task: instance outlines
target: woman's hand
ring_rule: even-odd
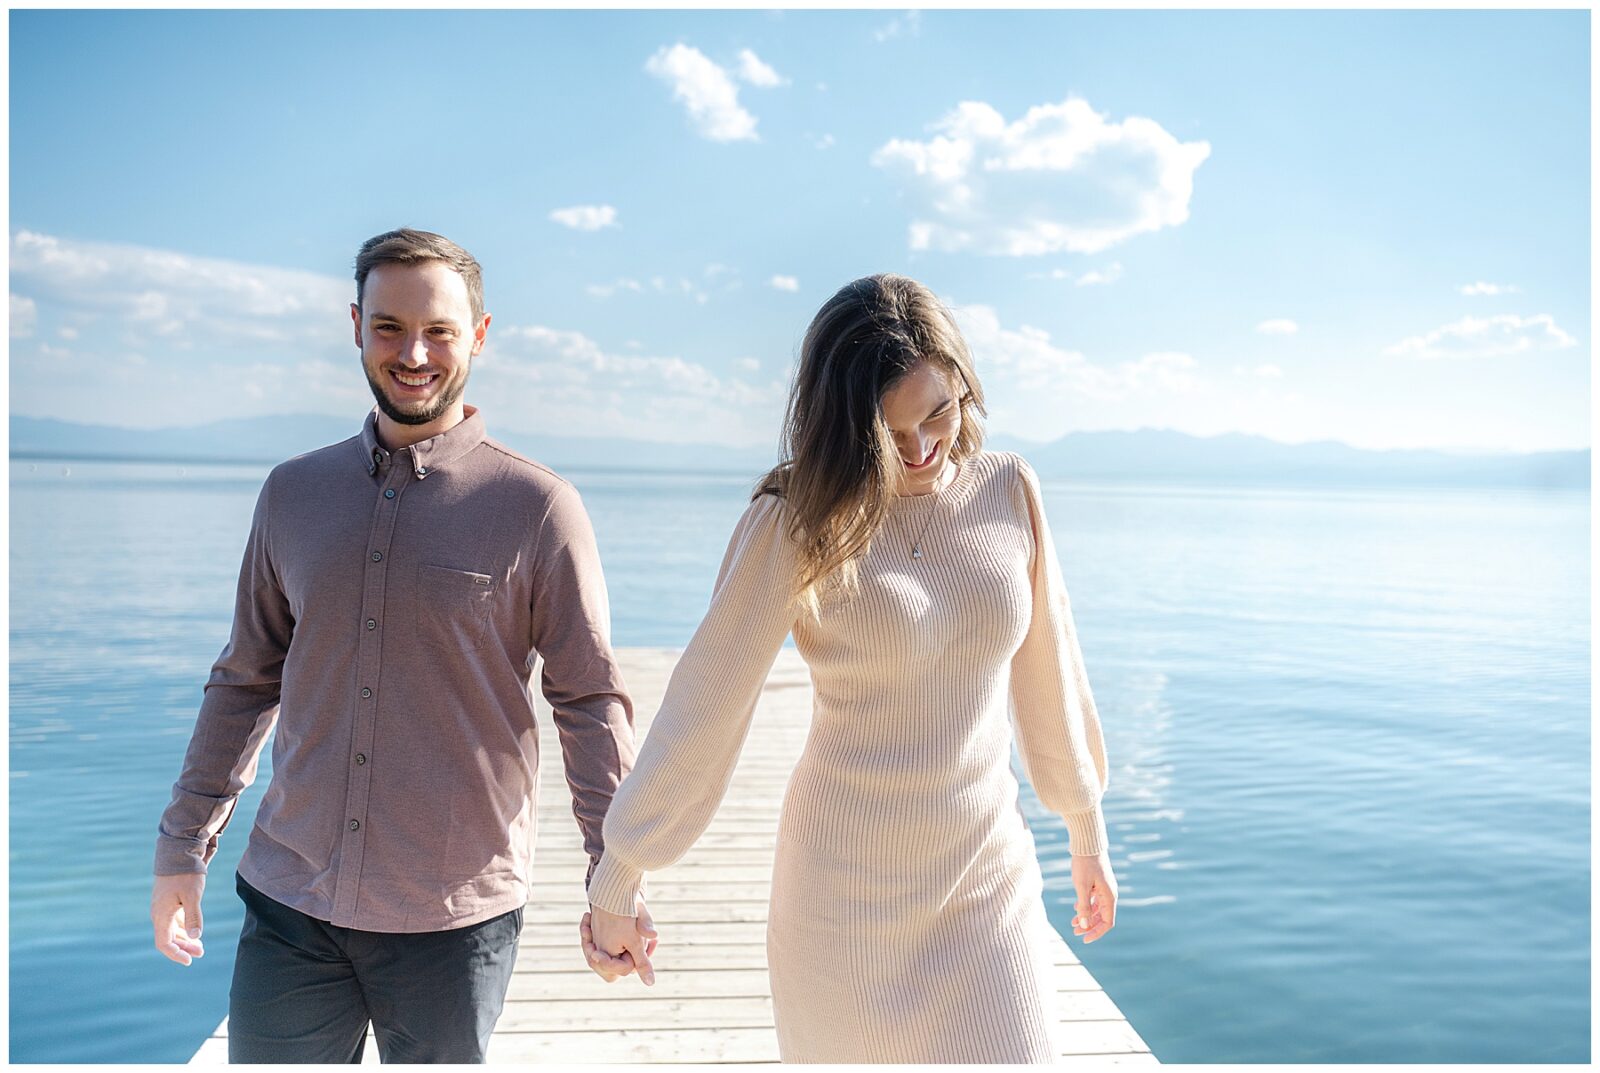
[[[1117,895],[1116,882],[1107,851],[1093,856],[1072,855],[1071,860],[1071,873],[1076,894],[1075,915],[1073,919],[1074,934],[1082,937],[1085,943],[1094,942],[1114,926]]]
[[[580,935],[586,961],[594,971],[608,983],[637,970],[643,983],[654,985],[654,971],[649,958],[657,947],[658,935],[642,895],[636,899],[636,917],[622,916],[594,906],[580,920]]]

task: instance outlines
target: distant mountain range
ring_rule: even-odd
[[[1292,445],[1241,433],[1202,438],[1171,430],[1075,432],[1045,445],[1004,436],[990,436],[988,447],[1021,453],[1044,478],[1200,484],[1344,485],[1394,484],[1587,488],[1591,480],[1589,450],[1508,454],[1464,454],[1426,450],[1371,451],[1331,441]],[[350,437],[359,427],[359,420],[303,415],[226,420],[191,427],[135,430],[13,415],[10,420],[12,458],[38,458],[274,462]],[[498,428],[490,432],[515,450],[559,469],[645,469],[757,475],[775,461],[775,451],[617,439],[525,435]]]

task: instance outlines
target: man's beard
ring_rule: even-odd
[[[425,425],[437,420],[459,400],[463,394],[470,371],[470,364],[460,377],[451,383],[447,383],[434,398],[419,409],[407,411],[398,408],[389,397],[381,384],[363,361],[363,366],[369,386],[382,413],[398,424],[416,426]]]

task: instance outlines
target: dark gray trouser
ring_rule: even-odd
[[[268,898],[236,876],[238,892],[246,907],[230,995],[228,1034],[230,1063],[359,1063],[370,1019],[382,1062],[425,1063],[481,1063],[511,980],[523,918],[522,908],[462,929],[423,933],[376,933],[332,926]]]

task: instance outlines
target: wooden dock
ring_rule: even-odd
[[[547,707],[539,698],[542,756],[535,872],[514,979],[488,1054],[488,1062],[677,1063],[767,1063],[779,1061],[765,955],[765,925],[777,820],[784,787],[807,732],[812,694],[807,669],[792,649],[784,649],[768,679],[751,734],[724,803],[704,836],[679,864],[649,877],[648,900],[662,940],[655,956],[657,983],[648,989],[631,976],[607,985],[588,969],[580,952],[576,925],[585,907],[581,882],[586,867]],[[1064,1063],[1103,1065],[1158,1065],[1148,1047],[1060,937],[1053,938]],[[668,649],[622,649],[618,651],[642,733],[659,703],[678,653]],[[190,1061],[201,1064],[226,1063],[226,1020]],[[377,1061],[376,1047],[369,1038],[364,1061]]]

